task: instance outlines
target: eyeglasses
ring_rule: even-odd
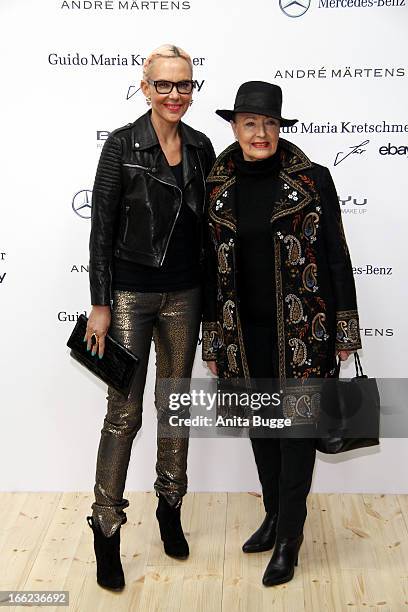
[[[185,80],[177,82],[173,82],[165,80],[147,80],[147,82],[155,87],[157,93],[162,94],[168,94],[172,92],[174,87],[176,87],[178,94],[190,94],[195,86],[194,81],[190,80]]]

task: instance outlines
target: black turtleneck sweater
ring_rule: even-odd
[[[240,312],[243,324],[265,327],[276,327],[276,298],[273,238],[270,220],[275,202],[279,196],[279,186],[278,175],[280,168],[280,161],[278,153],[265,160],[257,161],[245,161],[240,149],[232,155],[236,167],[237,185],[237,231],[239,243],[239,253],[237,286],[240,303]]]

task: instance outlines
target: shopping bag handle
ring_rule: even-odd
[[[366,377],[368,376],[364,375],[360,359],[357,351],[355,351],[354,354],[355,367],[356,373],[356,377],[359,378],[368,378]],[[340,357],[336,357],[336,366],[335,373],[337,377],[339,377],[341,365],[341,361]]]

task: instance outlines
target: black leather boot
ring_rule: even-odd
[[[97,583],[102,587],[112,590],[118,591],[123,589],[125,585],[124,576],[120,556],[120,526],[111,537],[106,537],[101,530],[99,526],[94,521],[92,516],[88,516],[87,521],[94,534],[94,547],[97,565]]]
[[[298,555],[300,547],[303,541],[303,534],[295,538],[279,538],[277,539],[272,557],[265,571],[262,582],[266,586],[271,586],[281,584],[289,581],[293,578],[294,572],[294,567],[298,565]]]
[[[264,520],[258,530],[254,532],[252,536],[243,544],[242,549],[244,553],[254,553],[266,551],[272,549],[274,545],[276,536],[277,513],[267,512]]]
[[[184,535],[180,518],[181,503],[174,507],[170,505],[164,496],[159,495],[158,507],[156,511],[156,516],[159,523],[160,532],[166,554],[172,557],[183,559],[187,558],[189,554],[189,547]]]

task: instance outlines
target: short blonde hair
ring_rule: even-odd
[[[155,60],[159,58],[181,58],[185,60],[188,64],[193,73],[193,66],[191,58],[189,54],[179,47],[174,45],[169,44],[165,44],[152,51],[146,59],[143,64],[143,79],[146,80],[149,78],[152,65]]]

